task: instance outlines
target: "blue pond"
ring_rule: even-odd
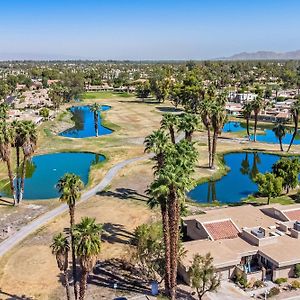
[[[71,108],[70,107],[70,111],[73,115],[72,119],[75,123],[75,126],[59,134],[61,136],[72,138],[78,138],[95,137],[96,133],[94,123],[94,114],[90,110],[90,106],[75,106]],[[98,128],[99,136],[109,134],[113,131],[101,125],[101,113],[98,122]],[[101,111],[105,111],[110,109],[110,106],[103,105]]]
[[[279,142],[274,133],[271,129],[263,128],[264,132],[264,134],[258,134],[257,137],[257,141],[261,142],[272,143],[277,143]],[[229,121],[224,125],[223,132],[234,132],[245,131],[246,133],[246,125],[244,125],[239,122]],[[284,145],[285,144],[289,144],[292,137],[292,133],[288,131],[282,141]],[[300,134],[298,133],[294,141],[294,144],[300,144]],[[250,128],[250,133],[254,131]]]
[[[91,153],[69,152],[67,153],[58,153],[34,156],[31,161],[27,163],[25,184],[24,199],[47,199],[54,198],[59,196],[56,186],[59,179],[66,173],[73,173],[79,175],[84,183],[87,184],[91,165],[96,164],[106,159],[102,155]]]
[[[188,195],[191,199],[197,202],[210,203],[216,200],[223,203],[234,203],[239,202],[244,198],[256,192],[257,192],[257,186],[252,180],[259,172],[264,173],[271,170],[272,166],[281,156],[254,152],[252,153],[232,153],[224,155],[225,164],[230,167],[230,171],[224,176],[220,180],[208,182],[199,185],[191,191]]]

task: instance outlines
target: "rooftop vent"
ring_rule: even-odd
[[[294,224],[294,229],[298,231],[300,231],[300,221],[296,221]]]
[[[256,228],[251,230],[251,233],[257,237],[258,238],[264,238],[265,236],[265,231],[264,229],[260,227],[261,228]]]

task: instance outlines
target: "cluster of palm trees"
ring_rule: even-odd
[[[257,128],[258,119],[258,115],[261,110],[264,106],[265,104],[263,100],[259,95],[257,98],[250,102],[246,102],[243,107],[243,115],[246,120],[247,135],[249,140],[251,140],[250,130],[249,127],[249,122],[251,117],[252,111],[254,114],[254,124],[253,137],[253,141],[256,142]]]
[[[14,121],[11,123],[7,123],[5,119],[0,123],[0,159],[6,163],[9,180],[10,184],[10,188],[13,199],[14,205],[18,204],[22,201],[24,193],[25,180],[26,172],[26,167],[28,162],[34,153],[36,148],[37,142],[37,134],[36,125],[31,121]],[[13,147],[15,149],[16,155],[15,154],[16,165],[15,174],[12,166],[13,154]],[[22,156],[22,152],[23,154],[23,159]]]
[[[98,137],[99,133],[98,124],[99,120],[99,116],[101,109],[101,105],[97,103],[94,103],[94,104],[90,106],[90,111],[93,113],[94,117],[94,124],[96,137]]]
[[[184,207],[185,195],[192,188],[194,183],[192,177],[197,160],[198,154],[192,141],[192,135],[199,125],[198,117],[196,115],[187,113],[180,116],[176,116],[171,114],[165,114],[161,122],[161,128],[145,138],[145,151],[150,152],[154,152],[155,169],[154,174],[155,177],[147,192],[150,197],[149,203],[150,207],[159,206],[161,211],[163,231],[165,261],[164,262],[165,267],[164,282],[166,295],[172,299],[176,299],[177,277],[177,272],[178,260],[180,256],[180,216],[181,212]],[[176,143],[175,135],[176,127],[180,131],[185,132],[185,138]]]
[[[95,264],[97,257],[101,249],[101,237],[102,225],[95,223],[95,219],[87,217],[82,218],[80,223],[75,224],[75,208],[76,202],[81,198],[81,191],[83,187],[83,183],[78,175],[66,173],[58,182],[57,187],[61,195],[60,200],[66,203],[69,207],[70,222],[69,235],[67,236],[62,233],[54,234],[52,245],[51,243],[52,252],[56,257],[58,267],[64,275],[67,300],[71,299],[71,296],[69,288],[69,276],[68,271],[69,263],[68,259],[70,250],[71,250],[72,262],[72,272],[75,300],[79,299],[83,300],[85,296],[88,276]],[[80,287],[78,292],[78,283],[77,260],[79,263],[81,268]]]
[[[199,111],[203,124],[207,130],[208,148],[208,153],[209,155],[208,160],[208,164],[209,168],[215,168],[215,161],[217,146],[217,142],[227,118],[225,107],[226,102],[227,98],[227,94],[224,90],[218,93],[213,89],[209,88],[204,95],[205,95],[199,103],[198,111]]]
[[[261,97],[258,97],[251,102],[245,103],[243,107],[243,115],[246,120],[247,135],[250,141],[249,120],[250,122],[252,111],[254,114],[254,124],[253,137],[253,141],[256,142],[256,137],[258,118],[259,111],[266,105]],[[291,111],[292,116],[294,125],[293,134],[288,147],[287,152],[289,152],[294,142],[296,136],[298,132],[299,123],[300,107],[300,99],[296,99],[296,101],[292,104]],[[282,141],[285,136],[287,132],[285,125],[281,122],[278,122],[272,130],[277,138],[279,142],[281,152],[284,151]]]

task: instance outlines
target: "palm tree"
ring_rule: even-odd
[[[169,295],[172,299],[176,299],[176,288],[177,284],[176,280],[177,276],[178,254],[179,244],[179,224],[181,208],[181,203],[185,198],[185,194],[193,187],[193,182],[191,175],[194,170],[195,163],[197,159],[197,152],[192,144],[186,140],[182,140],[168,149],[168,152],[165,158],[165,162],[163,166],[157,173],[156,178],[152,184],[152,196],[159,201],[166,199],[167,203],[166,204],[168,216],[168,222],[170,249],[170,273],[168,278],[170,282],[169,291]]]
[[[99,113],[101,109],[101,105],[97,103],[94,103],[94,104],[90,106],[90,111],[93,112],[94,118],[94,122],[96,137],[98,137],[98,125],[99,117]]]
[[[256,135],[257,129],[258,115],[260,111],[263,107],[264,103],[262,98],[258,96],[257,97],[257,98],[253,100],[251,104],[254,114],[254,142],[256,142]]]
[[[147,192],[151,197],[148,204],[152,209],[159,204],[161,210],[163,231],[164,238],[165,252],[165,268],[166,268],[164,281],[166,294],[170,293],[169,292],[170,286],[170,248],[169,225],[169,220],[166,197],[162,195],[161,196],[160,185],[157,185],[157,182],[153,182],[150,186]],[[163,130],[158,130],[146,137],[145,142],[145,152],[155,152],[156,168],[156,172],[159,172],[163,168],[165,161],[165,157],[167,154],[168,149],[170,145],[169,137]]]
[[[25,177],[26,171],[27,162],[29,158],[31,158],[36,148],[37,142],[37,134],[36,127],[34,123],[30,121],[24,121],[23,123],[21,135],[22,143],[22,148],[24,157],[22,166],[21,179],[21,184],[20,193],[18,197],[18,201],[19,203],[22,201],[24,192]]]
[[[15,206],[17,204],[16,199],[14,183],[14,177],[11,165],[11,157],[12,147],[13,137],[13,133],[11,129],[8,125],[8,124],[4,122],[0,124],[0,159],[4,161],[5,162],[7,166],[7,170],[10,183],[10,187],[13,199],[13,202]]]
[[[71,242],[72,256],[72,264],[74,284],[74,289],[75,299],[79,298],[78,297],[77,286],[77,275],[76,264],[75,247],[73,231],[73,228],[75,224],[75,208],[76,202],[80,199],[81,195],[81,191],[84,185],[82,181],[78,175],[72,174],[67,173],[60,179],[57,185],[58,190],[61,195],[59,199],[63,202],[66,202],[69,207],[70,223]]]
[[[221,134],[222,129],[226,121],[227,117],[225,108],[223,100],[223,96],[220,96],[220,101],[217,100],[214,105],[212,111],[212,117],[213,137],[212,153],[211,162],[211,168],[214,168],[215,158],[217,146],[217,142],[219,134]]]
[[[52,254],[55,255],[57,263],[59,269],[64,275],[65,280],[65,284],[67,299],[70,300],[70,293],[68,275],[68,271],[67,273],[68,267],[68,254],[70,250],[70,246],[67,238],[61,233],[54,235],[52,245],[51,243]]]
[[[76,254],[79,260],[81,266],[82,272],[80,283],[80,295],[79,299],[84,300],[87,283],[88,275],[92,270],[95,264],[97,257],[101,250],[101,238],[102,224],[95,224],[95,219],[86,217],[81,220],[82,221],[74,226],[74,239],[76,247]]]
[[[168,134],[167,134],[162,130],[159,130],[155,131],[146,137],[144,142],[145,146],[145,152],[151,152],[155,153],[155,155],[154,159],[156,160],[157,164],[156,169],[159,170],[163,166],[165,158],[165,153],[170,144],[169,141],[170,138]]]
[[[165,129],[170,131],[169,132],[171,139],[172,143],[175,144],[175,133],[174,126],[175,128],[178,124],[178,118],[176,115],[169,113],[167,113],[163,115],[161,122],[161,129]]]
[[[278,138],[280,146],[280,150],[283,151],[282,140],[285,136],[286,134],[286,130],[285,126],[281,123],[278,123],[272,130],[277,138]]]
[[[298,132],[299,117],[300,109],[300,99],[297,99],[296,102],[293,103],[291,110],[292,115],[294,124],[294,130],[289,146],[287,150],[288,153],[290,149]]]
[[[212,145],[211,136],[212,116],[212,103],[213,105],[212,99],[206,98],[204,98],[203,101],[200,102],[199,109],[200,115],[203,123],[207,131],[208,149],[209,158],[208,159],[208,166],[211,167],[212,153]]]
[[[179,120],[178,130],[180,131],[184,131],[185,133],[185,139],[189,141],[190,143],[192,140],[192,136],[194,132],[195,131],[197,130],[199,125],[199,121],[197,115],[189,113],[186,113],[182,115]]]
[[[251,117],[252,110],[253,110],[252,106],[250,102],[244,104],[242,110],[243,108],[243,115],[246,120],[247,135],[249,140],[251,140],[250,136],[249,125],[249,121]]]

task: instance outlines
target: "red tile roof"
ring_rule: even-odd
[[[284,211],[284,214],[288,217],[290,221],[297,220],[299,220],[300,222],[300,209],[298,209],[294,210]]]
[[[224,221],[220,221],[208,223],[204,223],[203,225],[207,231],[214,240],[227,239],[231,239],[237,237],[239,232],[238,230],[231,220],[222,220]]]

